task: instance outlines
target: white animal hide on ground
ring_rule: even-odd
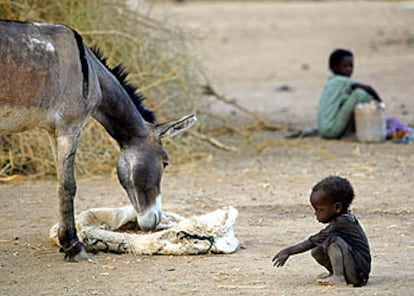
[[[136,222],[136,212],[132,206],[118,208],[96,208],[83,212],[76,217],[76,221],[79,239],[85,244],[88,251],[106,251],[120,253],[132,253],[138,255],[183,255],[213,253],[233,253],[239,248],[240,242],[234,233],[233,226],[238,215],[238,210],[230,206],[221,208],[207,214],[185,218],[177,214],[164,212],[161,222],[155,232],[145,232],[133,233],[116,231],[129,222]],[[50,238],[58,245],[60,244],[57,237],[58,223],[50,229]]]

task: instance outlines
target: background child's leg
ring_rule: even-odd
[[[348,126],[352,123],[354,110],[357,103],[364,103],[373,100],[373,97],[363,90],[360,89],[353,90],[348,99],[344,102],[336,116],[334,125],[330,129],[328,134],[333,138],[340,138],[343,134]]]

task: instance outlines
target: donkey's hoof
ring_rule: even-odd
[[[82,250],[77,254],[73,257],[72,258],[72,262],[89,261],[87,262],[91,261],[91,260],[88,255],[87,252],[83,246],[82,245]]]
[[[65,257],[63,258],[67,261],[72,262],[89,261],[90,259],[83,244],[78,241],[74,243],[68,248],[63,250],[65,253]]]

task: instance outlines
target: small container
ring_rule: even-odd
[[[368,103],[358,103],[355,108],[355,117],[356,137],[359,142],[382,142],[386,140],[386,130],[385,109],[385,105],[381,102],[372,101]]]

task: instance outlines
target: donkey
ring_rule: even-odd
[[[46,129],[52,140],[57,171],[59,206],[59,226],[58,237],[67,261],[89,260],[83,244],[79,241],[75,227],[74,208],[73,202],[76,192],[76,182],[74,174],[75,157],[82,128],[90,117],[95,118],[117,142],[120,148],[120,153],[117,163],[117,174],[120,181],[137,213],[137,221],[143,231],[153,230],[161,220],[161,193],[160,186],[163,172],[168,162],[168,156],[162,145],[161,138],[175,135],[191,127],[197,120],[195,115],[186,116],[178,120],[155,125],[155,115],[142,105],[143,98],[132,85],[126,81],[127,74],[121,65],[111,69],[100,54],[86,46],[79,34],[68,26],[53,24],[0,20],[0,134],[6,134],[28,130],[37,127]]]

